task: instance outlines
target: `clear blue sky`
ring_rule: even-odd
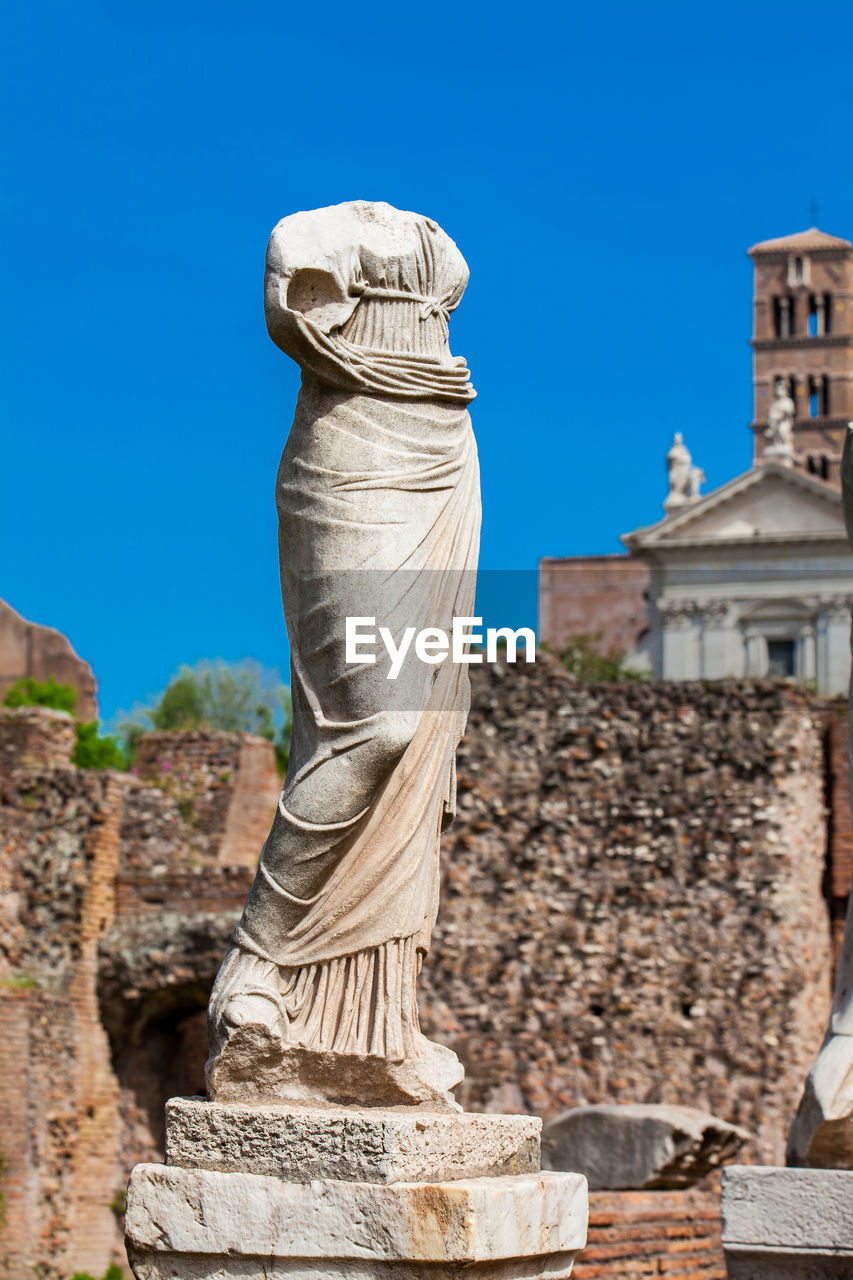
[[[105,719],[162,688],[179,664],[213,656],[287,666],[277,582],[273,480],[298,385],[298,371],[267,339],[260,300],[264,250],[272,225],[288,212],[355,198],[380,199],[434,216],[457,241],[471,267],[471,285],[451,325],[452,350],[467,357],[479,395],[472,408],[481,454],[484,508],[483,566],[533,570],[541,555],[618,551],[618,535],[658,517],[665,488],[664,453],[679,428],[713,488],[750,462],[750,243],[804,228],[815,196],[824,230],[853,237],[853,12],[849,4],[738,3],[428,4],[144,3],[47,3],[5,7],[2,44],[3,466],[0,594],[28,618],[61,628],[96,670]]]

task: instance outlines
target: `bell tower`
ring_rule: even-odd
[[[753,355],[755,462],[761,458],[766,445],[765,430],[777,380],[781,379],[795,407],[793,434],[793,465],[837,486],[846,424],[853,418],[853,243],[814,229],[758,243],[748,251],[754,265],[754,310]]]

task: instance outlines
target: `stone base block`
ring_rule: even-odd
[[[127,1253],[137,1280],[331,1280],[443,1280],[473,1280],[563,1280],[570,1275],[575,1254],[586,1243],[587,1197],[585,1178],[573,1173],[540,1173],[501,1178],[474,1178],[441,1183],[417,1182],[385,1185],[324,1179],[302,1184],[249,1173],[225,1173],[157,1165],[138,1165],[128,1186],[126,1233]]]
[[[210,1102],[200,1098],[173,1098],[167,1105],[166,1165],[223,1172],[245,1172],[277,1177],[290,1182],[306,1182],[319,1178],[377,1183],[408,1182],[444,1182],[464,1178],[538,1173],[540,1168],[539,1136],[542,1121],[529,1116],[438,1112],[414,1110],[319,1108]]]
[[[723,1244],[729,1280],[850,1280],[853,1275],[853,1171],[734,1166],[724,1171],[722,1196]]]

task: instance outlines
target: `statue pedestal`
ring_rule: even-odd
[[[724,1171],[722,1196],[723,1246],[730,1280],[849,1280],[853,1273],[853,1171],[765,1167],[731,1166]]]
[[[570,1275],[575,1254],[586,1243],[587,1181],[580,1174],[539,1171],[539,1121],[530,1117],[425,1112],[413,1108],[387,1109],[301,1108],[206,1102],[196,1099],[175,1099],[167,1107],[167,1164],[136,1166],[129,1182],[126,1222],[127,1253],[137,1280],[359,1280],[409,1280],[428,1275],[434,1280],[482,1274],[492,1280],[562,1280]]]

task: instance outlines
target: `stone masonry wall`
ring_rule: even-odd
[[[30,768],[0,775],[0,828],[3,842],[0,864],[0,1094],[3,1218],[0,1228],[0,1259],[10,1280],[37,1275],[49,1280],[86,1269],[99,1276],[113,1256],[117,1235],[116,1198],[125,1183],[117,1149],[119,1093],[96,993],[98,942],[111,918],[118,859],[122,782],[113,775],[79,770],[53,762],[53,768]]]
[[[750,1159],[781,1163],[787,1126],[827,1022],[830,992],[829,931],[822,889],[826,855],[822,723],[809,695],[785,684],[695,683],[573,684],[558,663],[542,658],[533,668],[499,666],[476,672],[473,710],[458,762],[459,818],[446,837],[443,855],[443,899],[433,945],[421,982],[424,1027],[457,1050],[469,1073],[457,1096],[470,1109],[532,1110],[548,1120],[570,1106],[607,1101],[669,1102],[701,1107],[749,1129],[756,1136]]]
[[[830,981],[828,913],[823,895],[828,797],[834,812],[841,792],[825,756],[823,711],[807,693],[778,684],[578,685],[551,659],[534,666],[473,668],[473,704],[468,734],[459,754],[459,818],[443,841],[441,914],[420,984],[423,1029],[457,1049],[469,1072],[459,1098],[470,1109],[534,1110],[547,1119],[578,1103],[605,1100],[672,1101],[707,1107],[757,1134],[747,1159],[780,1159],[786,1127],[827,1016]],[[31,1280],[34,1264],[51,1280],[83,1268],[101,1276],[110,1257],[121,1259],[118,1191],[133,1162],[162,1155],[162,1105],[168,1095],[199,1091],[203,1073],[205,999],[251,880],[252,868],[223,860],[221,791],[230,789],[221,748],[169,746],[175,773],[198,771],[192,794],[69,767],[48,714],[43,735],[49,765],[16,768],[3,740],[21,727],[0,716],[0,1114],[6,1165],[0,1179],[8,1210],[0,1244],[9,1280]],[[717,1189],[711,1182],[688,1193],[594,1193],[590,1247],[578,1265],[578,1280],[656,1275],[714,1280],[721,1276]],[[209,797],[210,838],[183,800]],[[846,892],[842,862],[837,858],[837,892]]]
[[[194,732],[146,734],[139,742],[135,770],[142,781],[154,785],[172,799],[182,819],[192,832],[191,843],[208,862],[214,857],[223,865],[255,866],[276,809],[281,786],[272,745],[264,739],[246,733],[232,734],[206,730]]]

